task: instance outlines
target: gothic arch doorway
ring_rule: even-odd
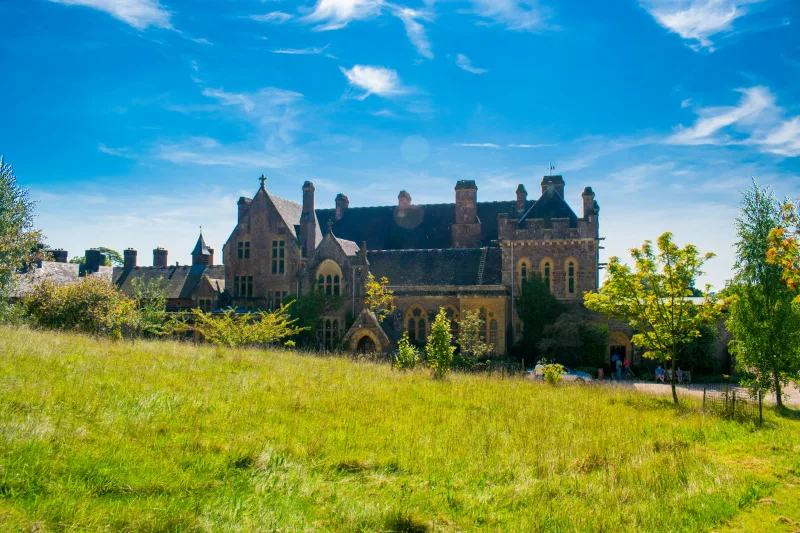
[[[377,351],[375,343],[373,339],[365,334],[358,342],[357,345],[357,353],[373,353]]]

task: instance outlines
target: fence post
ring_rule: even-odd
[[[762,403],[763,397],[762,392],[760,389],[758,392],[759,414],[759,426],[763,425],[763,401]]]
[[[703,394],[703,402],[702,407],[704,412],[706,409],[706,393],[707,387],[708,386],[704,385]]]
[[[731,401],[731,419],[735,419],[735,401],[736,395],[735,388],[732,392]]]

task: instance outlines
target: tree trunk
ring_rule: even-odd
[[[777,372],[773,372],[773,377],[775,389],[776,399],[776,408],[779,410],[783,408],[781,386],[778,374]]]
[[[678,398],[676,390],[676,360],[675,355],[673,352],[671,362],[671,389],[674,403],[677,407],[678,403]]]

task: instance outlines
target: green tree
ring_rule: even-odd
[[[98,247],[97,249],[105,255],[105,262],[103,266],[116,267],[120,267],[124,265],[124,261],[122,256],[118,251],[105,247]],[[85,256],[81,255],[79,256],[74,256],[67,262],[74,264],[85,264],[86,260]]]
[[[384,277],[377,281],[371,272],[367,276],[365,306],[374,312],[380,321],[384,320],[394,311],[393,298],[394,292],[388,288],[389,282],[388,278]]]
[[[298,332],[292,337],[296,344],[303,346],[316,346],[318,341],[316,331],[322,317],[328,314],[332,314],[340,309],[344,301],[342,296],[326,295],[316,291],[312,291],[307,294],[300,296],[290,295],[286,300],[291,318],[296,321]]]
[[[271,312],[247,313],[239,314],[233,309],[229,309],[220,314],[214,314],[197,308],[193,309],[186,323],[188,328],[201,334],[206,341],[212,344],[229,347],[252,346],[264,346],[275,343],[299,333],[300,329],[296,324],[296,320],[292,319],[287,309],[290,304],[286,304]]]
[[[464,313],[459,323],[457,343],[460,350],[460,355],[465,361],[467,365],[471,366],[480,358],[488,354],[493,348],[490,344],[483,342],[480,333],[485,330],[485,321],[480,315],[479,310],[472,310]]]
[[[608,341],[608,327],[604,324],[594,324],[587,313],[576,310],[562,314],[552,323],[544,328],[543,337],[537,346],[542,353],[552,360],[557,356],[565,357],[565,352],[574,352],[577,366],[591,366],[597,368],[604,363]]]
[[[701,334],[700,327],[705,324],[714,324],[721,313],[714,297],[708,294],[710,287],[706,288],[705,301],[698,306],[691,299],[695,280],[702,272],[703,265],[714,256],[710,252],[702,256],[693,244],[680,248],[675,244],[671,233],[667,232],[658,237],[657,252],[648,239],[641,248],[630,250],[636,265],[634,269],[622,263],[618,257],[611,257],[607,267],[607,277],[599,292],[585,293],[584,300],[586,307],[611,317],[627,321],[635,332],[631,342],[647,349],[644,356],[670,362],[675,377],[676,362],[681,348]],[[671,382],[674,404],[678,403],[674,376]]]
[[[161,336],[172,332],[172,319],[166,309],[167,303],[167,282],[163,277],[145,280],[139,276],[131,281],[132,291],[132,298],[136,306],[138,314],[137,318],[139,334],[148,337]]]
[[[782,277],[789,289],[795,293],[795,302],[800,304],[800,205],[796,206],[787,200],[783,206],[781,220],[771,231],[768,238],[770,245],[768,252],[768,261],[772,264],[778,265],[783,268]]]
[[[429,366],[433,369],[434,377],[438,378],[444,376],[450,369],[452,365],[455,348],[452,344],[452,340],[451,327],[444,308],[440,308],[431,327],[431,331],[426,344],[425,349]]]
[[[414,345],[410,343],[407,332],[404,332],[398,344],[398,348],[394,362],[394,367],[401,370],[412,369],[418,365],[420,360],[420,354],[418,349]]]
[[[526,280],[522,282],[520,294],[517,300],[517,313],[523,324],[523,344],[528,347],[536,347],[543,338],[545,327],[555,321],[564,312],[563,305],[554,296],[545,280],[538,276],[531,276]]]
[[[34,228],[34,202],[29,199],[29,191],[20,187],[17,183],[16,177],[11,166],[0,155],[0,300],[8,295],[15,281],[16,274],[28,265],[41,257],[37,244],[41,242],[42,238],[41,232]]]
[[[757,390],[774,391],[778,408],[782,407],[782,388],[790,380],[800,381],[800,309],[792,303],[796,292],[782,281],[783,269],[781,265],[770,262],[766,256],[770,247],[769,236],[774,228],[785,228],[780,205],[769,188],[760,186],[754,181],[751,188],[743,192],[741,211],[735,223],[737,231],[735,277],[728,289],[730,296],[730,316],[727,325],[734,337],[731,346],[740,368],[751,375],[750,385]]]
[[[700,335],[682,347],[680,361],[684,366],[685,371],[688,368],[692,373],[701,372],[708,372],[715,373],[719,371],[719,364],[715,356],[719,334],[716,325],[710,324],[706,324],[699,327]]]

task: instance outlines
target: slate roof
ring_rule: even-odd
[[[530,219],[544,219],[546,227],[552,218],[569,218],[570,222],[570,227],[577,227],[577,216],[568,204],[554,188],[547,188],[539,200],[534,203],[520,220],[520,225],[523,225],[525,220]]]
[[[302,214],[302,205],[271,194],[266,192],[284,221],[289,231],[296,240],[297,238],[297,230],[296,226],[299,226]],[[318,216],[316,231],[316,239],[315,246],[319,244],[323,238]]]
[[[451,234],[450,225],[455,222],[455,204],[426,204],[412,205],[402,210],[396,206],[364,207],[348,208],[340,220],[335,220],[335,209],[317,209],[316,213],[320,224],[327,225],[328,220],[333,220],[333,231],[337,236],[359,243],[366,241],[368,249],[376,250],[431,249],[449,248],[451,244]],[[515,202],[506,201],[502,202],[477,202],[477,215],[481,222],[481,238],[483,246],[497,246],[494,242],[498,237],[497,216],[502,213],[514,216],[515,210]],[[532,200],[525,204],[528,209],[535,204]]]
[[[195,246],[190,255],[212,255],[206,244],[203,237],[202,233],[201,233]]]
[[[502,285],[502,253],[500,247],[488,247],[484,248],[452,249],[389,250],[367,251],[370,272],[377,278],[388,277],[391,286],[453,286],[478,285],[479,270],[482,254],[486,254],[484,270],[481,285]]]
[[[213,286],[217,286],[218,280],[224,289],[225,265],[188,265],[160,267],[144,266],[126,270],[120,267],[114,268],[113,280],[127,296],[133,293],[132,280],[138,278],[148,281],[163,277],[166,282],[167,294],[168,299],[191,299],[203,278],[209,278]]]
[[[77,282],[80,278],[79,274],[81,265],[78,264],[44,261],[41,266],[24,274],[20,274],[16,275],[16,285],[10,297],[18,298],[22,297],[29,293],[35,286],[46,279],[52,281],[57,285],[64,285]],[[99,267],[99,271],[90,275],[98,276],[112,281],[112,267]]]
[[[339,238],[334,235],[334,237],[340,246],[347,256],[354,256],[358,253],[360,249],[359,245],[352,241],[340,238]]]

